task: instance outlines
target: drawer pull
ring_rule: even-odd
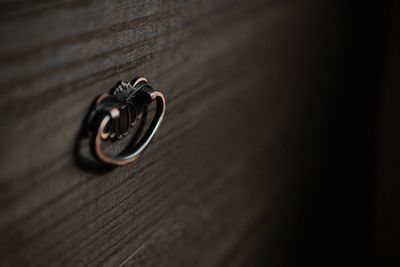
[[[165,97],[161,92],[153,89],[145,78],[139,78],[129,82],[120,82],[113,88],[109,94],[104,94],[99,96],[96,101],[93,109],[88,118],[90,139],[90,148],[93,156],[103,163],[114,166],[121,166],[129,164],[137,160],[142,154],[154,136],[162,121],[165,111]],[[128,133],[128,131],[140,118],[141,120],[138,132],[142,131],[146,121],[148,106],[154,102],[156,105],[155,114],[148,128],[139,140],[134,142],[117,155],[110,155],[103,150],[103,143],[110,140],[116,141],[125,137]]]

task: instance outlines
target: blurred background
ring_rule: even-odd
[[[118,266],[122,264],[136,266],[374,266],[400,266],[400,104],[400,1],[318,1],[314,0],[194,1],[74,1],[14,1],[0,0],[0,135],[2,142],[0,157],[0,266]],[[161,88],[167,97],[167,116],[153,143],[138,164],[99,174],[82,170],[74,159],[73,150],[84,115],[95,96],[105,92],[118,80],[129,80],[136,74],[146,76],[155,88]]]

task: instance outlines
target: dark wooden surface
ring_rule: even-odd
[[[306,187],[313,183],[306,179],[305,169],[314,173],[320,155],[315,150],[328,129],[321,126],[318,131],[323,134],[311,134],[306,130],[325,119],[321,112],[329,112],[335,106],[323,107],[331,96],[339,100],[331,70],[336,66],[341,50],[334,49],[347,43],[339,37],[342,26],[337,16],[338,3],[320,5],[318,1],[229,1],[219,0],[197,1],[112,1],[4,1],[0,7],[0,106],[1,158],[0,183],[0,266],[116,266],[123,264],[130,266],[250,266],[264,263],[277,264],[284,258],[281,241],[290,239],[283,223],[291,220],[287,206],[288,194],[299,185]],[[94,97],[106,91],[118,80],[128,80],[137,75],[145,76],[155,88],[163,90],[167,99],[167,110],[164,122],[151,145],[138,163],[102,174],[90,173],[79,168],[73,158],[74,142],[84,115]],[[317,145],[306,146],[315,136]]]

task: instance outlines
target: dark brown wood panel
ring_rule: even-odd
[[[323,60],[334,61],[335,54],[325,53],[336,43],[327,37],[333,30],[325,23],[329,8],[321,8],[316,1],[123,1],[66,1],[10,2],[1,4],[0,57],[1,164],[0,179],[0,266],[85,266],[108,265],[181,266],[246,265],[261,248],[261,239],[275,231],[279,216],[286,217],[279,211],[280,199],[289,179],[303,168],[287,157],[289,143],[296,144],[298,137],[291,135],[309,111],[309,101],[318,95],[318,85],[323,85],[326,69],[321,68]],[[102,174],[90,173],[78,167],[73,156],[74,142],[87,109],[95,96],[106,91],[118,80],[128,80],[137,75],[146,76],[153,86],[164,91],[167,99],[166,117],[152,144],[138,163]]]

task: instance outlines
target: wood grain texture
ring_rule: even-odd
[[[0,266],[117,266],[123,264],[130,266],[202,266],[227,265],[247,266],[251,261],[258,262],[262,239],[274,232],[281,217],[285,216],[279,209],[281,195],[290,179],[303,168],[286,156],[290,144],[296,144],[296,136],[291,135],[308,111],[309,100],[319,93],[315,84],[321,84],[321,61],[333,59],[320,57],[325,39],[314,36],[328,36],[331,29],[322,29],[326,10],[318,8],[317,1],[194,1],[124,1],[72,1],[5,2],[1,4],[0,57],[1,164],[0,181]],[[138,163],[103,174],[95,174],[81,170],[73,160],[73,145],[84,115],[94,97],[108,90],[117,80],[128,80],[137,75],[146,76],[153,86],[164,91],[167,99],[166,117],[152,144]]]

